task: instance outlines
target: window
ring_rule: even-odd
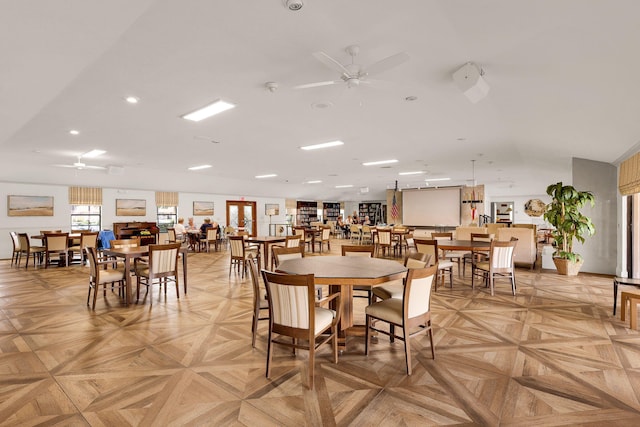
[[[101,205],[72,205],[71,210],[71,230],[81,230],[100,231],[101,227]]]
[[[173,227],[177,222],[177,206],[170,206],[168,207],[157,207],[157,224],[159,229],[161,233],[167,232],[167,228]]]

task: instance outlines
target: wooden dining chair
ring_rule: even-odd
[[[411,346],[410,338],[418,333],[427,332],[430,340],[432,358],[435,359],[432,325],[430,315],[430,304],[431,288],[437,272],[436,265],[430,267],[418,269],[410,269],[407,274],[402,299],[392,298],[371,304],[365,308],[366,320],[365,345],[365,354],[369,356],[371,330],[389,336],[392,343],[397,339],[404,341],[405,357],[407,376],[412,374]],[[376,327],[376,321],[384,322],[389,324],[388,329]],[[395,327],[402,328],[402,334],[398,335],[395,331]]]
[[[10,236],[12,240],[13,247],[11,265],[12,267],[14,264],[19,265],[20,251],[20,240],[17,233],[12,231],[11,233],[10,231]]]
[[[383,300],[391,298],[396,298],[400,299],[403,297],[404,289],[404,279],[386,283],[373,287],[372,291],[373,295],[373,302],[379,300]],[[428,266],[431,259],[431,255],[416,252],[414,253],[407,254],[404,261],[404,265],[407,269],[424,268]]]
[[[92,289],[93,291],[93,299],[92,310],[95,310],[97,295],[100,285],[104,286],[103,291],[103,295],[106,299],[107,284],[111,285],[112,291],[117,287],[119,296],[124,295],[126,300],[126,290],[125,273],[124,268],[121,263],[115,264],[113,260],[109,259],[108,260],[100,258],[95,247],[86,247],[86,255],[89,262],[90,269],[89,280],[89,285],[87,301],[87,306],[89,305]]]
[[[295,349],[304,349],[309,351],[308,381],[309,389],[314,389],[315,355],[316,351],[321,345],[331,342],[332,348],[333,362],[338,364],[338,326],[341,316],[341,301],[339,292],[330,295],[320,301],[316,301],[315,294],[314,275],[291,275],[262,271],[266,289],[269,308],[269,331],[266,366],[266,377],[270,378],[273,358],[274,344],[283,345]],[[322,307],[335,300],[336,311]]]
[[[425,253],[431,256],[430,263],[437,265],[438,273],[434,286],[436,292],[437,290],[439,281],[445,282],[445,275],[448,273],[450,280],[450,287],[452,287],[453,275],[452,271],[453,265],[452,261],[448,260],[440,260],[438,249],[438,241],[430,239],[413,239],[418,253]]]
[[[272,244],[271,247],[272,251],[271,262],[271,269],[273,270],[275,267],[275,256],[273,253],[273,248],[283,248],[281,247],[290,248],[294,248],[301,247],[304,254],[304,245],[301,245],[302,235],[292,235],[285,237],[285,242],[282,244]]]
[[[466,254],[463,258],[463,276],[466,275],[466,265],[468,262],[471,266],[474,262],[485,261],[488,259],[488,252],[486,251],[475,250]],[[492,235],[488,233],[470,233],[470,240],[473,242],[480,241],[487,242],[491,242],[493,239]]]
[[[398,241],[393,239],[392,238],[392,233],[391,229],[385,229],[379,228],[376,230],[377,240],[375,245],[376,249],[376,256],[379,256],[382,251],[383,256],[392,254],[390,253],[393,248],[393,255],[396,256],[398,247]]]
[[[342,256],[362,256],[366,257],[373,258],[375,253],[375,245],[342,245],[341,250]],[[369,305],[372,301],[373,296],[371,286],[364,286],[356,285],[352,287],[354,291],[364,292],[364,294],[358,294],[354,293],[353,296],[355,298],[367,298]]]
[[[128,247],[139,247],[140,245],[140,238],[138,237],[133,237],[129,239],[119,239],[111,240],[110,243],[110,247],[116,249],[120,249]]]
[[[510,279],[512,289],[512,293],[515,297],[516,291],[514,259],[514,251],[518,241],[516,238],[509,241],[502,241],[492,240],[490,246],[488,260],[483,260],[477,261],[472,264],[472,288],[474,288],[474,278],[478,276],[482,277],[484,282],[489,285],[492,297],[494,294],[494,283],[496,278],[506,278]]]
[[[206,247],[206,251],[209,252],[212,245],[215,246],[215,251],[218,251],[218,231],[219,231],[218,227],[212,227],[207,229],[207,232],[205,241]]]
[[[62,265],[63,261],[65,266],[69,266],[69,248],[68,243],[69,237],[69,233],[45,233],[45,268],[47,268],[51,263],[55,261]]]
[[[152,285],[157,282],[161,291],[164,284],[164,293],[166,299],[168,282],[174,282],[176,289],[176,295],[179,300],[178,257],[181,245],[181,243],[171,243],[162,245],[149,245],[149,249],[148,262],[140,262],[137,258],[135,269],[137,279],[136,284],[136,296],[139,301],[140,285],[146,286],[151,306],[153,301],[152,294]]]
[[[452,262],[457,264],[458,268],[458,275],[460,278],[461,268],[465,255],[470,254],[470,251],[462,251],[444,250],[440,249],[441,251],[441,258],[452,261]],[[443,240],[453,240],[453,232],[431,232],[431,238],[438,241]]]
[[[84,231],[80,231],[80,240],[78,245],[73,245],[68,248],[70,256],[70,260],[73,261],[75,256],[76,251],[80,257],[80,261],[82,265],[85,265],[87,260],[86,249],[90,247],[96,248],[97,246],[98,232]]]
[[[46,247],[42,246],[31,246],[30,242],[29,237],[26,233],[18,233],[18,236],[20,244],[20,255],[18,263],[19,268],[22,255],[26,255],[25,269],[28,268],[29,258],[33,256],[34,269],[36,265],[36,260],[38,260],[38,264],[42,264]]]
[[[248,256],[251,255],[258,260],[258,264],[260,264],[260,246],[246,246],[244,237],[240,235],[240,236],[228,236],[231,252],[230,256],[229,275],[230,278],[232,268],[235,266],[236,272],[241,272],[243,279],[245,274],[247,265]]]
[[[326,243],[327,247],[327,250],[330,250],[330,244],[331,228],[328,226],[322,226],[319,236],[315,239],[315,244],[319,245],[319,249],[322,254],[324,244]]]
[[[252,347],[255,348],[256,334],[257,336],[258,321],[263,320],[269,320],[268,313],[269,306],[266,294],[266,288],[260,284],[262,280],[257,263],[257,259],[252,254],[248,254],[248,259],[249,273],[252,285],[253,293],[253,304],[252,331]],[[266,309],[267,313],[263,315],[260,314]]]

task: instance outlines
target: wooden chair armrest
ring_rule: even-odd
[[[325,304],[333,300],[336,300],[336,305],[337,309],[336,312],[336,316],[333,323],[337,323],[340,319],[342,314],[341,294],[340,292],[336,292],[320,299],[316,301],[315,305],[318,306]]]

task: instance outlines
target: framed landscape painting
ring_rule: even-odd
[[[210,216],[214,215],[214,202],[194,201],[193,204],[193,216]]]
[[[279,204],[265,204],[265,215],[269,215],[270,216],[275,215],[279,215]]]
[[[8,216],[54,216],[54,202],[52,196],[27,196],[9,195],[7,203],[8,211]]]
[[[146,216],[146,200],[142,199],[116,199],[116,216]]]

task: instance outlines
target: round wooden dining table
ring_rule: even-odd
[[[339,256],[311,256],[302,258],[282,261],[278,267],[279,272],[291,274],[314,274],[315,285],[328,285],[330,293],[341,292],[342,315],[339,327],[339,348],[343,351],[346,347],[346,337],[351,335],[364,336],[364,325],[353,325],[353,286],[374,286],[387,282],[404,278],[408,270],[398,261],[375,258]]]

